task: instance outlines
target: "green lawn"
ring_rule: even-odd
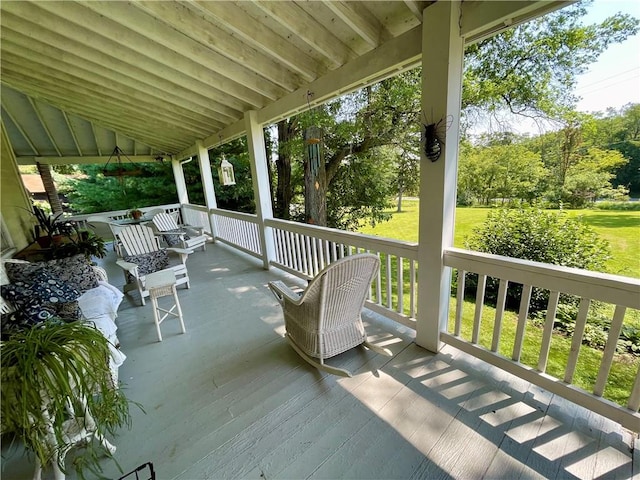
[[[566,214],[579,217],[610,243],[612,256],[607,265],[607,272],[640,278],[640,212],[581,210],[569,210]],[[392,219],[375,227],[365,226],[359,230],[363,233],[414,242],[418,242],[418,200],[403,201],[403,211],[397,214],[394,209]],[[628,397],[640,362],[640,358],[627,356],[616,357],[604,397],[623,405]],[[602,355],[602,351],[582,345],[574,379],[576,385],[590,392],[593,387]],[[465,241],[472,233],[474,228],[484,221],[490,208],[457,208],[456,214],[454,246],[464,248]],[[547,370],[549,374],[562,378],[571,346],[571,339],[560,335],[554,335]],[[536,368],[542,337],[542,329],[528,322],[521,362]],[[499,351],[504,356],[510,357],[517,321],[516,313],[506,311]],[[492,335],[495,309],[485,305],[481,327],[480,344],[489,349]],[[463,320],[462,337],[470,341],[473,322],[474,303],[465,302]],[[624,322],[640,327],[640,312],[628,311]],[[455,299],[452,298],[450,319],[455,311]],[[453,331],[452,323],[449,331]]]
[[[612,273],[640,278],[640,211],[610,211],[584,210],[566,210],[568,215],[581,218],[585,223],[590,226],[603,238],[608,241],[611,247],[612,256],[607,265],[607,273]],[[379,224],[374,227],[364,226],[359,231],[368,234],[414,242],[418,242],[418,200],[404,200],[403,205],[403,211],[397,214],[393,209],[393,217],[390,221]],[[489,208],[457,208],[454,239],[454,246],[464,248],[465,239],[471,235],[474,228],[482,223],[490,210]]]

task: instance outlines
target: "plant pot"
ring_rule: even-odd
[[[143,213],[142,211],[132,211],[131,213],[131,217],[136,220],[140,219],[142,217]]]
[[[44,249],[50,247],[52,242],[52,238],[48,236],[41,236],[36,239],[36,240],[39,246]]]

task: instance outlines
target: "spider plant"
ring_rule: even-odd
[[[95,421],[97,433],[112,435],[116,429],[125,425],[130,426],[129,402],[121,390],[114,386],[108,365],[109,351],[107,340],[96,328],[80,322],[65,323],[54,319],[16,333],[0,343],[1,383],[2,402],[1,407],[2,434],[8,434],[24,444],[25,449],[38,457],[44,466],[56,460],[64,471],[64,458],[59,459],[55,452],[48,446],[47,436],[53,434],[60,448],[66,446],[65,430],[69,427],[69,419],[82,420],[88,411]],[[110,454],[96,442],[90,442],[77,458],[76,469],[79,477],[84,479],[83,470],[87,469],[97,476],[101,470],[98,453],[102,451],[112,458]]]

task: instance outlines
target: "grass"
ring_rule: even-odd
[[[640,278],[640,211],[567,210],[567,215],[580,218],[610,244],[612,257],[607,263],[605,272]],[[402,213],[393,211],[393,218],[374,227],[364,226],[359,230],[363,233],[413,242],[418,242],[418,226],[419,206],[417,200],[404,200]],[[616,356],[604,394],[607,399],[625,406],[640,363],[640,357]],[[602,351],[582,345],[573,383],[588,391],[592,391],[602,357]],[[456,213],[454,246],[464,248],[466,239],[472,235],[474,228],[482,224],[491,208],[457,208]],[[553,337],[546,373],[562,379],[571,346],[571,339],[556,333]],[[542,335],[542,328],[527,322],[525,338],[521,360],[522,364],[537,367]],[[502,356],[511,357],[518,315],[514,312],[505,312],[499,351]],[[491,344],[495,309],[484,305],[479,344],[489,349]],[[465,302],[461,336],[470,341],[473,322],[474,303]],[[624,322],[640,327],[640,311],[628,311]],[[455,311],[455,300],[452,298],[451,319]],[[453,332],[453,323],[449,328]]]
[[[604,211],[584,209],[580,210],[565,210],[570,217],[581,217],[582,221],[594,229],[601,237],[609,242],[611,249],[612,257],[607,264],[606,273],[610,273],[640,278],[640,211]],[[419,212],[417,200],[403,200],[403,211],[399,213],[393,213],[393,217],[390,221],[378,224],[374,227],[364,225],[359,231],[363,233],[413,242],[418,242],[418,218]],[[456,208],[456,216],[454,238],[454,246],[464,248],[466,239],[472,235],[473,229],[483,223],[491,208],[471,208]]]

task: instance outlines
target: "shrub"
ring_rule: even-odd
[[[604,201],[602,202],[597,202],[594,204],[594,208],[600,210],[605,210],[628,211],[640,211],[640,202],[636,201],[618,202]]]
[[[579,218],[571,218],[562,212],[556,213],[533,208],[529,209],[499,209],[490,212],[484,224],[475,229],[471,237],[466,243],[468,249],[510,257],[589,270],[602,271],[605,263],[610,255],[609,244],[600,238],[591,228],[581,222]],[[533,313],[547,308],[548,291],[534,287],[529,310]],[[507,294],[507,308],[518,308],[522,285],[510,283]],[[495,304],[499,283],[499,279],[488,279],[486,291],[487,304]],[[471,292],[475,292],[477,280],[470,276],[468,283]]]

